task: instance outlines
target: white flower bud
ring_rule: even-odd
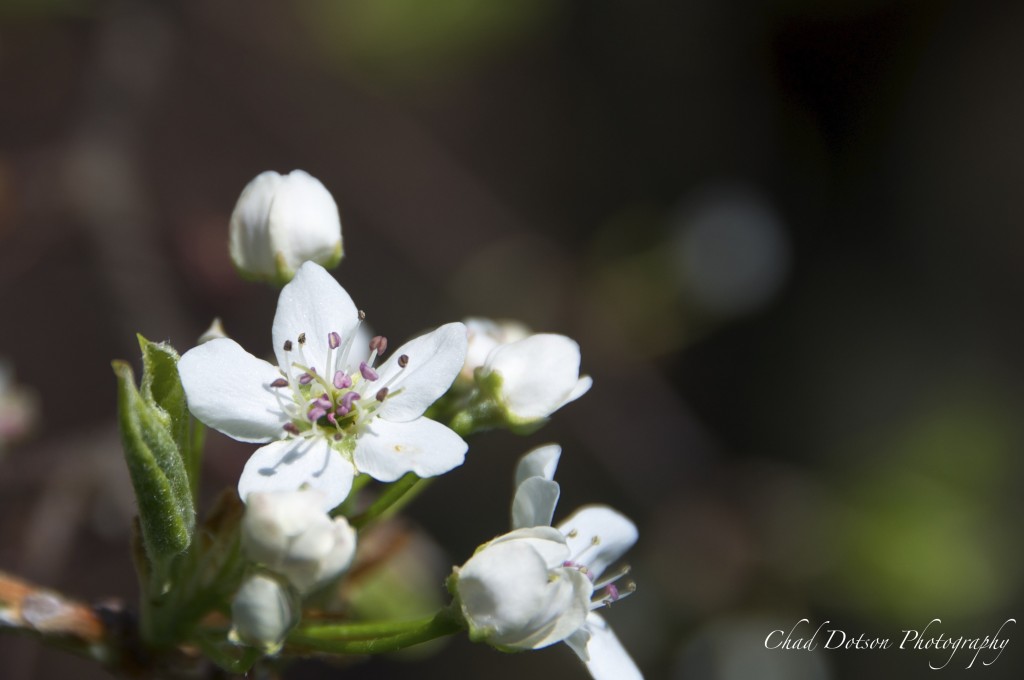
[[[593,587],[586,575],[576,568],[562,566],[570,556],[564,538],[559,531],[550,527],[534,527],[517,530],[496,539],[479,549],[465,565],[455,570],[452,585],[472,639],[509,651],[541,648],[564,640],[582,627],[590,608]]]
[[[541,421],[566,404],[580,397],[590,389],[593,380],[588,376],[579,376],[581,355],[578,344],[567,336],[552,334],[534,334],[520,340],[498,346],[490,352],[478,376],[496,391],[496,399],[504,409],[509,422],[514,425],[527,425]]]
[[[512,320],[495,320],[479,317],[473,317],[463,320],[467,330],[467,337],[468,343],[465,363],[458,379],[472,383],[476,368],[483,366],[490,352],[499,346],[520,340],[528,336],[530,332],[528,327],[520,322]]]
[[[276,653],[281,647],[284,639],[290,630],[298,621],[296,608],[286,588],[275,579],[264,575],[256,575],[248,578],[236,593],[232,603],[232,629],[229,637],[234,642],[261,648],[268,654]]]
[[[220,318],[216,316],[213,320],[207,330],[198,337],[198,344],[203,344],[212,340],[222,338],[228,338],[226,331]]]
[[[230,224],[230,252],[234,264],[243,275],[256,279],[273,281],[281,285],[292,279],[297,269],[303,262],[311,260],[327,267],[335,267],[342,257],[342,242],[340,218],[336,204],[330,194],[320,181],[300,169],[283,176],[273,170],[260,174],[245,187],[234,209]]]
[[[351,563],[355,553],[356,533],[342,516],[332,520],[324,510],[324,494],[314,488],[291,492],[257,492],[249,494],[242,529],[243,549],[250,558],[284,577],[302,593],[308,592],[341,574]]]

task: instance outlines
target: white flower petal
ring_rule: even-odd
[[[597,577],[612,563],[619,559],[638,539],[638,530],[631,520],[607,506],[592,505],[582,507],[558,525],[558,529],[564,534],[574,560],[587,566],[591,574]]]
[[[234,341],[226,338],[212,340],[190,350],[181,357],[178,367],[190,412],[207,425],[241,441],[250,442],[266,442],[281,436],[283,427],[290,419],[283,410],[280,396],[270,383],[281,377],[277,368],[247,352]]]
[[[515,473],[515,486],[518,487],[522,482],[531,477],[541,477],[548,480],[553,480],[562,449],[558,444],[549,444],[535,448],[523,456],[517,465]]]
[[[556,482],[536,476],[524,480],[517,488],[513,499],[512,510],[512,525],[513,529],[528,527],[550,526],[559,495],[559,486]]]
[[[565,641],[586,664],[587,668],[594,680],[643,680],[643,675],[604,619],[593,611],[587,617],[584,627]]]
[[[329,511],[345,500],[351,488],[355,472],[351,464],[332,448],[323,437],[308,439],[298,438],[273,442],[257,450],[245,465],[238,484],[239,496],[245,501],[252,492],[296,491],[305,486],[323,491],[323,511]]]
[[[429,406],[447,391],[463,366],[467,348],[466,329],[462,323],[454,322],[411,340],[393,352],[388,360],[377,369],[379,379],[374,385],[389,385],[389,395],[379,410],[377,415],[387,420],[399,422],[409,421],[421,416]],[[408,364],[404,369],[399,366],[399,358],[403,355],[408,356]]]
[[[546,417],[570,400],[570,396],[578,390],[579,379],[580,352],[578,344],[566,336],[551,334],[537,334],[515,342],[500,346],[491,352],[483,369],[485,373],[496,372],[502,376],[501,392],[504,405],[513,416],[525,421],[535,420]]]
[[[455,432],[437,422],[423,417],[409,422],[390,422],[376,417],[357,439],[353,457],[356,468],[380,481],[388,482],[396,480],[408,472],[413,472],[422,477],[430,477],[445,473],[463,463],[468,446]]]
[[[294,170],[282,179],[269,208],[268,217],[270,241],[285,260],[286,265],[293,269],[309,259],[325,263],[332,258],[341,243],[341,229],[339,213],[334,199],[321,182],[302,170]]]
[[[593,384],[592,379],[588,374],[580,377],[575,386],[563,403],[562,405],[572,402],[584,395],[589,391]]]
[[[283,180],[282,176],[274,171],[265,171],[249,182],[243,190],[233,211],[230,222],[230,251],[232,259],[236,265],[244,270],[268,276],[275,271],[274,254],[270,241],[268,218],[270,207],[275,195]]]
[[[528,545],[536,551],[541,556],[548,568],[561,567],[570,555],[564,536],[559,530],[549,526],[535,526],[516,529],[491,540],[487,546],[505,542],[515,542]]]
[[[575,631],[585,622],[592,587],[586,577],[576,569],[550,570],[541,556],[527,542],[511,541],[489,545],[475,554],[458,572],[457,588],[464,615],[470,625],[471,637],[482,639],[500,648],[513,649],[541,648],[562,640]]]
[[[316,263],[307,261],[300,267],[292,281],[284,286],[280,295],[274,320],[272,333],[275,353],[280,367],[291,372],[291,363],[302,363],[305,356],[305,366],[319,370],[321,375],[330,376],[332,367],[325,366],[329,347],[328,336],[331,332],[339,333],[344,343],[355,328],[358,318],[358,311],[350,296],[326,270]],[[286,356],[283,346],[289,339],[292,343],[292,351]],[[298,336],[305,333],[305,342],[300,351]]]

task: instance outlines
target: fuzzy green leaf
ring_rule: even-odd
[[[165,573],[170,561],[189,546],[194,525],[194,510],[181,455],[171,431],[169,415],[142,395],[137,388],[131,366],[121,360],[112,363],[118,382],[119,421],[125,455],[136,496],[145,550],[156,575]]]

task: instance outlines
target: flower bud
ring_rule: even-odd
[[[233,642],[249,645],[263,649],[268,654],[276,653],[281,647],[284,639],[289,631],[297,622],[296,607],[285,587],[274,578],[264,575],[255,575],[248,578],[236,593],[231,605],[232,615],[232,629],[229,637]]]
[[[356,534],[343,516],[332,520],[324,510],[324,494],[314,488],[291,492],[255,492],[248,495],[245,515],[242,522],[242,541],[244,551],[250,558],[287,579],[301,593],[309,592],[342,573],[351,563],[355,553]]]
[[[588,578],[578,569],[562,566],[570,556],[563,535],[550,527],[536,527],[517,530],[493,540],[479,549],[466,564],[455,570],[449,584],[473,640],[484,642],[506,651],[542,648],[563,640],[581,628],[589,611],[593,587]]]
[[[516,341],[501,345],[492,350],[477,375],[478,382],[490,393],[503,410],[508,423],[513,426],[529,426],[541,423],[555,411],[586,393],[593,383],[590,376],[579,376],[580,352],[578,344],[567,336],[552,334],[535,334]]]
[[[244,276],[259,280],[268,280],[281,285],[292,279],[297,269],[304,261],[311,260],[329,268],[337,265],[342,256],[341,225],[337,207],[330,194],[320,181],[300,169],[283,176],[273,170],[260,174],[245,187],[234,209],[230,224],[230,253],[235,266]]]
[[[483,366],[490,352],[499,346],[526,338],[529,334],[529,329],[523,324],[517,321],[509,320],[495,320],[479,317],[472,317],[464,320],[467,330],[467,337],[468,341],[466,359],[458,380],[472,383],[476,368]]]

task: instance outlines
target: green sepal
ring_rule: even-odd
[[[174,390],[168,387],[167,362],[150,353],[149,364],[152,368],[142,381],[149,398],[137,389],[130,364],[115,360],[112,365],[118,381],[118,400],[119,422],[126,461],[136,496],[144,546],[155,582],[167,578],[171,561],[189,547],[194,526],[195,514],[188,479],[179,447],[175,440],[172,416],[158,405],[157,399],[171,398]],[[157,590],[162,589],[163,584],[153,583]]]

